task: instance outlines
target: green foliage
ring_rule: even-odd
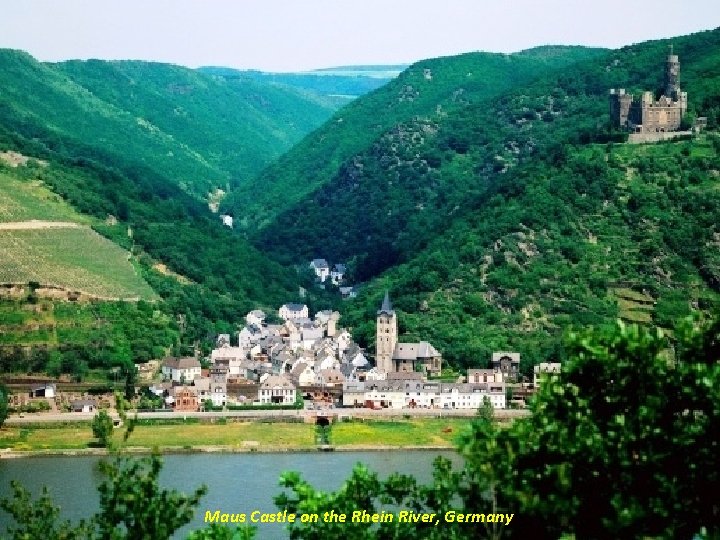
[[[112,383],[119,383],[121,377],[132,386],[134,373],[133,363],[163,357],[180,335],[171,312],[163,305],[155,305],[144,302],[131,303],[123,302],[72,303],[42,300],[34,306],[14,301],[0,301],[0,369],[6,373],[52,371],[56,376],[62,373],[83,376],[89,368],[109,370],[114,367],[119,368],[118,376],[112,375]]]
[[[37,500],[33,500],[29,491],[21,486],[19,482],[12,480],[11,485],[13,493],[12,498],[0,500],[0,507],[14,519],[15,524],[8,526],[7,532],[11,540],[32,540],[36,539],[69,540],[80,540],[90,538],[90,526],[84,522],[74,525],[67,521],[59,521],[60,508],[53,504],[46,487]]]
[[[92,430],[94,436],[102,447],[109,447],[111,443],[112,435],[114,427],[113,426],[113,420],[105,410],[100,410],[94,417],[92,423]]]
[[[161,460],[157,455],[146,458],[136,459],[119,458],[114,462],[103,462],[100,469],[107,478],[99,487],[101,510],[94,520],[99,537],[116,540],[124,539],[133,540],[160,540],[169,539],[176,530],[189,522],[200,499],[207,491],[203,486],[190,495],[181,494],[173,490],[159,489],[158,478],[161,467]]]
[[[253,540],[256,536],[257,529],[249,526],[239,527],[234,530],[226,526],[213,523],[204,529],[192,532],[188,537],[188,540]]]
[[[58,64],[42,64],[18,51],[0,50],[3,95],[0,99],[0,116],[5,126],[13,126],[28,137],[52,142],[55,149],[83,144],[85,157],[103,155],[106,160],[135,167],[142,164],[167,181],[203,198],[216,188],[227,189],[227,185],[247,180],[304,135],[322,123],[333,110],[293,90],[257,81],[227,81],[179,66],[142,62],[71,61]]]
[[[702,532],[710,539],[720,534],[717,500],[705,495],[720,489],[720,474],[715,464],[720,410],[720,322],[684,324],[673,342],[659,331],[621,324],[609,330],[570,334],[566,343],[568,358],[559,377],[546,380],[530,407],[533,415],[504,428],[479,416],[458,443],[465,465],[454,471],[446,460],[436,460],[433,484],[420,487],[413,478],[395,475],[384,481],[360,465],[338,492],[319,492],[293,472],[281,477],[281,485],[291,491],[275,497],[278,507],[292,512],[321,514],[329,510],[349,514],[361,508],[374,513],[386,508],[406,508],[443,515],[444,511],[515,514],[510,526],[444,524],[440,527],[393,523],[377,525],[324,523],[291,525],[291,538],[563,538],[691,538]],[[672,345],[677,353],[676,361],[669,360],[665,350]]]
[[[484,366],[493,350],[519,350],[527,361],[522,367],[527,374],[534,363],[558,356],[557,343],[562,330],[571,325],[583,326],[610,323],[617,317],[672,329],[674,322],[694,310],[710,310],[718,301],[717,221],[720,205],[716,184],[705,171],[720,168],[717,154],[699,158],[687,157],[711,147],[709,139],[701,137],[691,141],[648,146],[588,145],[564,150],[563,163],[553,164],[540,157],[506,172],[494,195],[490,196],[471,213],[458,218],[407,263],[394,268],[364,289],[358,299],[343,305],[343,319],[362,344],[373,345],[374,327],[362,324],[372,319],[386,289],[392,292],[403,334],[429,340],[455,365]],[[697,174],[703,181],[682,188],[678,179]]]
[[[578,60],[599,54],[599,50],[567,47],[558,49],[557,54],[541,57],[520,53],[511,55],[484,53],[474,53],[422,61],[411,66],[388,84],[354,101],[342,109],[321,128],[306,138],[260,174],[256,180],[232,191],[222,206],[236,215],[250,216],[241,224],[251,230],[255,230],[286,210],[299,209],[312,198],[311,194],[346,169],[350,175],[354,170],[354,155],[369,150],[385,133],[392,133],[396,127],[417,118],[437,118],[473,103],[481,103],[502,93],[513,86],[531,81],[546,70],[568,65]],[[314,246],[302,250],[305,259]],[[351,207],[343,207],[345,211],[356,211]],[[362,200],[361,208],[369,208]],[[361,224],[368,218],[364,217],[357,225]]]

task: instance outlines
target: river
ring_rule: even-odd
[[[439,454],[459,462],[457,455],[452,452],[426,451],[376,451],[372,452],[320,452],[294,453],[192,454],[163,456],[164,466],[160,477],[162,486],[189,492],[202,484],[208,485],[208,492],[200,502],[193,522],[182,529],[176,538],[184,538],[190,530],[202,528],[205,510],[248,514],[252,511],[278,512],[271,499],[281,492],[278,482],[281,472],[291,470],[298,471],[315,487],[327,490],[337,489],[350,474],[354,465],[361,461],[384,478],[393,472],[412,474],[422,481],[430,481],[432,460]],[[18,480],[37,497],[43,486],[47,486],[55,504],[61,507],[61,516],[75,521],[91,516],[98,508],[99,500],[97,485],[103,477],[97,470],[98,457],[38,457],[0,460],[0,498],[11,495],[10,480]],[[283,525],[258,524],[258,539],[279,539],[288,538]],[[0,537],[4,535],[10,517],[0,510]]]

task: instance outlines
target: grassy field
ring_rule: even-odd
[[[22,230],[0,230],[0,251],[4,254],[0,274],[0,283],[24,283],[35,281],[106,298],[129,299],[133,298],[154,299],[155,293],[138,274],[128,258],[129,253],[87,227]]]
[[[313,449],[315,445],[315,428],[313,424],[295,423],[230,422],[225,423],[195,423],[162,425],[138,425],[129,440],[129,446],[149,449],[167,447],[189,449],[200,447],[217,446],[240,449],[276,450],[281,449]],[[470,419],[412,419],[392,421],[340,422],[332,426],[331,443],[337,447],[408,446],[452,446],[455,438],[469,423]],[[8,427],[0,429],[0,447],[18,451],[81,449],[92,447],[93,439],[90,423],[79,425]]]

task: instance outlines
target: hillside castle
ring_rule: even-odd
[[[639,101],[634,100],[633,95],[625,93],[625,89],[610,89],[610,110],[612,122],[615,127],[624,128],[635,133],[656,133],[675,132],[679,130],[683,118],[687,111],[687,92],[681,92],[679,79],[680,69],[679,57],[672,52],[672,45],[665,64],[664,85],[664,93],[656,101],[651,91],[643,92]]]

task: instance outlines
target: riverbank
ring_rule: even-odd
[[[256,421],[220,421],[213,423],[201,423],[189,418],[186,422],[163,424],[139,424],[133,431],[127,451],[131,453],[148,453],[156,450],[162,453],[316,452],[315,425],[307,423],[266,422]],[[414,418],[412,419],[360,420],[340,421],[331,426],[331,446],[334,451],[433,450],[453,449],[458,436],[468,428],[472,418]],[[93,446],[95,442],[90,424],[68,424],[42,426],[10,426],[0,429],[0,458],[24,457],[34,455],[103,455],[107,453],[105,449]]]

